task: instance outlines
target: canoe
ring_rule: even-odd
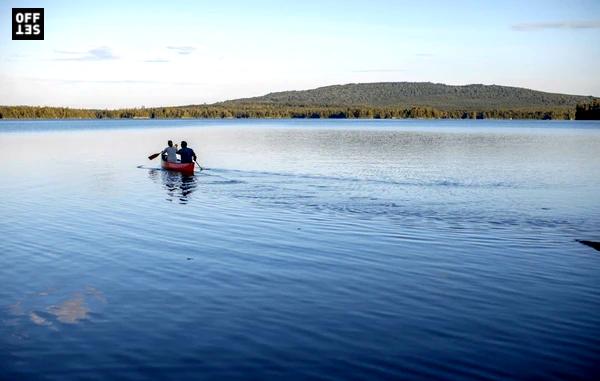
[[[176,163],[172,163],[162,160],[161,161],[161,167],[164,169],[169,170],[176,171],[188,174],[192,174],[194,173],[194,169],[195,163],[182,163],[178,162]]]

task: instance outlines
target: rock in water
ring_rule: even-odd
[[[593,248],[598,251],[600,251],[600,242],[597,242],[585,240],[575,240],[578,242],[585,245]]]

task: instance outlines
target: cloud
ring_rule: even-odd
[[[152,84],[163,83],[155,80],[135,80],[127,79],[105,80],[71,79],[44,78],[31,77],[21,77],[20,79],[28,81],[57,84],[67,84],[65,85],[74,84]]]
[[[55,52],[62,56],[54,60],[62,61],[94,61],[113,60],[119,58],[113,54],[110,48],[106,47],[98,47],[85,51],[71,51],[55,50]]]
[[[421,57],[430,57],[434,55],[431,53],[417,53],[416,56]]]
[[[550,22],[525,23],[515,24],[510,27],[516,31],[533,31],[551,29],[569,29],[573,30],[584,29],[596,29],[600,28],[600,20],[594,21],[572,21]]]
[[[66,84],[94,83],[97,84],[151,84],[160,83],[159,81],[147,80],[78,80],[60,79],[59,82]]]
[[[157,58],[155,59],[148,59],[144,60],[144,62],[151,63],[164,63],[169,62],[171,61],[167,59]]]
[[[100,80],[76,79],[39,78],[32,77],[20,77],[21,80],[36,82],[48,83],[56,85],[66,85],[89,84],[125,85],[152,85],[175,86],[205,86],[207,83],[197,82],[192,82],[184,81],[186,82],[163,81],[153,80],[131,79]]]
[[[7,56],[5,60],[9,62],[16,62],[25,60],[30,57],[29,56],[24,54],[12,54],[14,55]]]
[[[362,70],[355,70],[352,72],[361,73],[373,73],[380,72],[378,73],[391,72],[404,72],[408,70],[404,69],[364,69]]]
[[[196,48],[191,46],[167,46],[167,49],[176,51],[178,53],[176,54],[184,55],[188,55],[192,53],[192,52],[196,50]]]

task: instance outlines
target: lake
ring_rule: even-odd
[[[0,380],[292,379],[347,380],[384,379],[426,380],[597,379],[600,373],[600,252],[575,240],[600,241],[600,122],[453,120],[118,120],[110,121],[1,121],[0,137],[6,160],[0,171],[0,237]],[[163,149],[168,139],[187,140],[206,169],[191,177],[165,171],[146,157]]]

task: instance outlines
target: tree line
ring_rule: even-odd
[[[581,120],[600,120],[600,99],[593,99],[591,102],[587,103],[578,104],[576,107],[576,119]]]
[[[593,106],[577,106],[577,109],[563,108],[531,109],[493,109],[477,111],[469,110],[441,110],[431,107],[379,107],[359,106],[353,107],[315,106],[273,105],[259,104],[217,105],[206,105],[171,107],[108,109],[81,109],[58,107],[13,106],[0,106],[0,119],[130,119],[143,118],[154,119],[211,118],[314,118],[337,119],[382,119],[405,118],[472,119],[575,119],[578,114],[595,113],[597,120],[600,107],[600,102],[594,100]]]

